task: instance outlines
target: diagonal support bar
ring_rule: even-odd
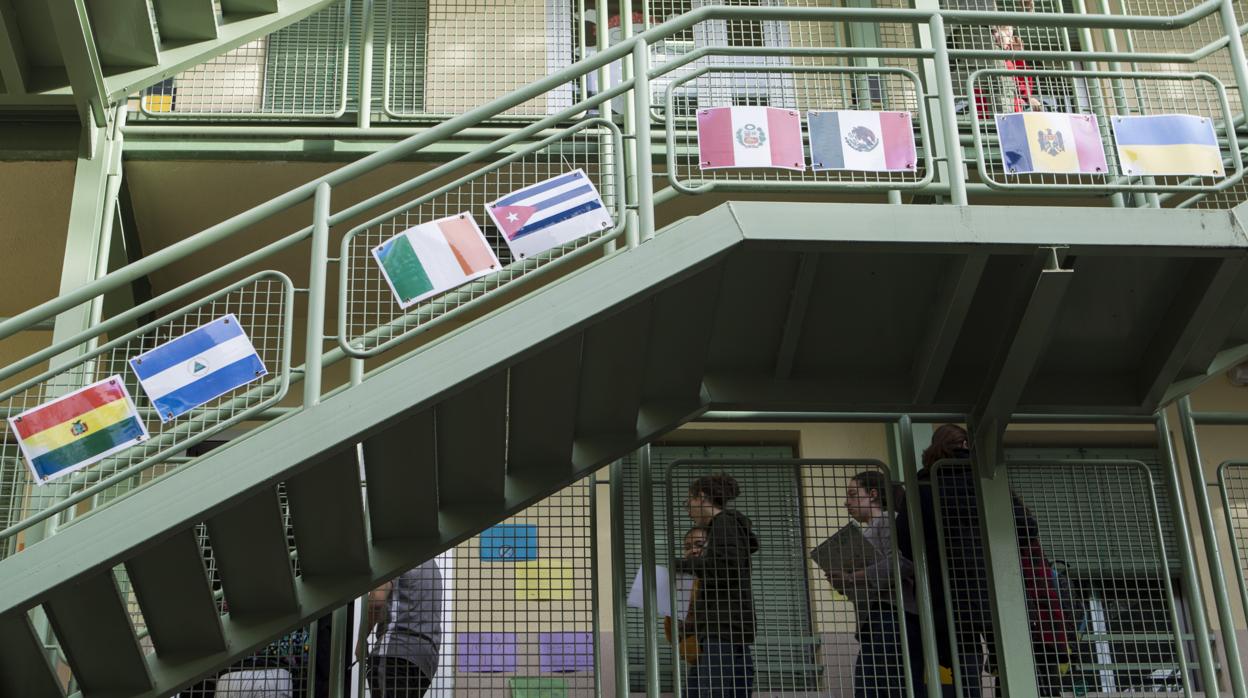
[[[91,30],[90,23],[84,0],[58,0],[47,4],[61,51],[66,70],[82,122],[86,124],[92,121],[96,127],[104,127],[107,123],[107,107],[108,101],[99,56]]]
[[[976,467],[980,476],[990,478],[996,473],[998,465],[1003,462],[1002,437],[1010,416],[1014,411],[1041,355],[1049,332],[1073,276],[1073,270],[1060,268],[1056,248],[1048,248],[1045,253],[1049,258],[1039,276],[1004,350],[989,375],[987,393],[973,412],[970,423],[975,449]]]
[[[961,332],[988,259],[985,253],[973,253],[956,259],[951,263],[935,304],[931,323],[917,353],[912,370],[914,385],[914,403],[922,405],[932,403],[943,378],[958,338]]]
[[[810,252],[801,256],[785,321],[775,369],[775,378],[782,380],[790,377],[797,348],[800,339],[812,288],[818,265],[818,253]]]
[[[0,76],[3,80],[6,94],[21,94],[27,91],[29,65],[26,59],[26,52],[15,9],[11,0],[0,0]]]

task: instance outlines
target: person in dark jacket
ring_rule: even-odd
[[[727,503],[740,496],[740,487],[735,479],[725,474],[698,477],[690,486],[686,503],[688,512],[694,523],[707,529],[706,543],[701,555],[677,560],[674,565],[678,572],[695,575],[700,592],[690,612],[691,624],[696,631],[699,653],[686,678],[685,695],[691,698],[749,698],[754,682],[754,666],[752,654],[756,623],[751,580],[751,557],[761,547],[748,518],[739,512],[726,509]]]

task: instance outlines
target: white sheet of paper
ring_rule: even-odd
[[[656,598],[660,617],[672,617],[668,569],[664,566],[656,566]],[[678,575],[676,581],[677,606],[680,610],[678,618],[686,618],[690,607],[694,577],[687,575]],[[639,567],[627,599],[627,606],[634,608],[643,608],[643,582],[642,571]]]

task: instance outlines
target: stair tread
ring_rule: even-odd
[[[277,616],[295,611],[298,606],[295,594],[288,541],[276,488],[269,486],[252,495],[244,501],[208,520],[206,524],[230,616]]]
[[[217,20],[212,0],[154,0],[158,28],[162,42],[167,41],[192,41],[211,40],[217,37]]]
[[[152,687],[151,678],[125,602],[122,597],[112,570],[106,569],[92,576],[53,591],[44,605],[48,618],[63,651],[73,669],[75,679],[85,694],[124,694],[145,691]]]
[[[369,569],[368,552],[358,460],[355,447],[350,448],[286,481],[291,520],[303,576],[342,574],[350,575],[367,573]]]
[[[159,63],[159,51],[150,7],[145,0],[86,0],[86,6],[99,59],[106,73],[110,67],[123,68],[137,68],[154,66]]]
[[[369,437],[362,443],[366,478],[370,485],[367,489],[369,523],[373,540],[422,537],[436,538],[438,526],[437,474],[434,420],[433,410],[425,410],[395,423],[391,427]],[[404,498],[387,496],[393,492],[403,492]]]
[[[440,403],[436,414],[439,509],[446,510],[459,507],[477,508],[501,505],[504,501],[507,446],[507,372],[498,371]]]
[[[165,656],[208,654],[226,649],[220,621],[220,615],[204,565],[203,554],[193,529],[187,529],[154,546],[127,562],[126,568],[144,616],[150,637],[157,652]]]

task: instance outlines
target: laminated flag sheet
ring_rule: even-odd
[[[805,163],[800,116],[796,110],[767,107],[717,107],[697,110],[697,132],[700,169],[707,170],[737,168],[777,168],[804,171]]]
[[[1106,174],[1108,170],[1103,142],[1096,115],[1039,112],[996,114],[996,120],[1003,163],[1007,174],[1047,173],[1090,174]]]
[[[916,170],[917,154],[911,116],[908,112],[847,111],[813,111],[807,112],[811,146],[812,169],[816,171],[843,170],[886,172],[912,172]]]
[[[1220,149],[1211,119],[1188,114],[1169,114],[1148,116],[1116,116],[1111,119],[1120,166],[1125,175],[1225,176]]]
[[[471,214],[466,212],[413,227],[375,247],[372,251],[399,306],[405,308],[499,269],[500,263]]]
[[[578,169],[524,188],[486,205],[487,211],[495,224],[502,232],[514,257],[524,258],[558,247],[590,234],[611,229],[614,224],[595,186],[582,169]]]
[[[267,370],[235,315],[229,313],[128,361],[145,393],[163,422],[167,422],[267,374]]]
[[[22,453],[37,483],[41,484],[49,480],[78,470],[127,448],[147,438],[147,431],[120,376],[116,375],[8,419],[11,431],[16,436]]]

